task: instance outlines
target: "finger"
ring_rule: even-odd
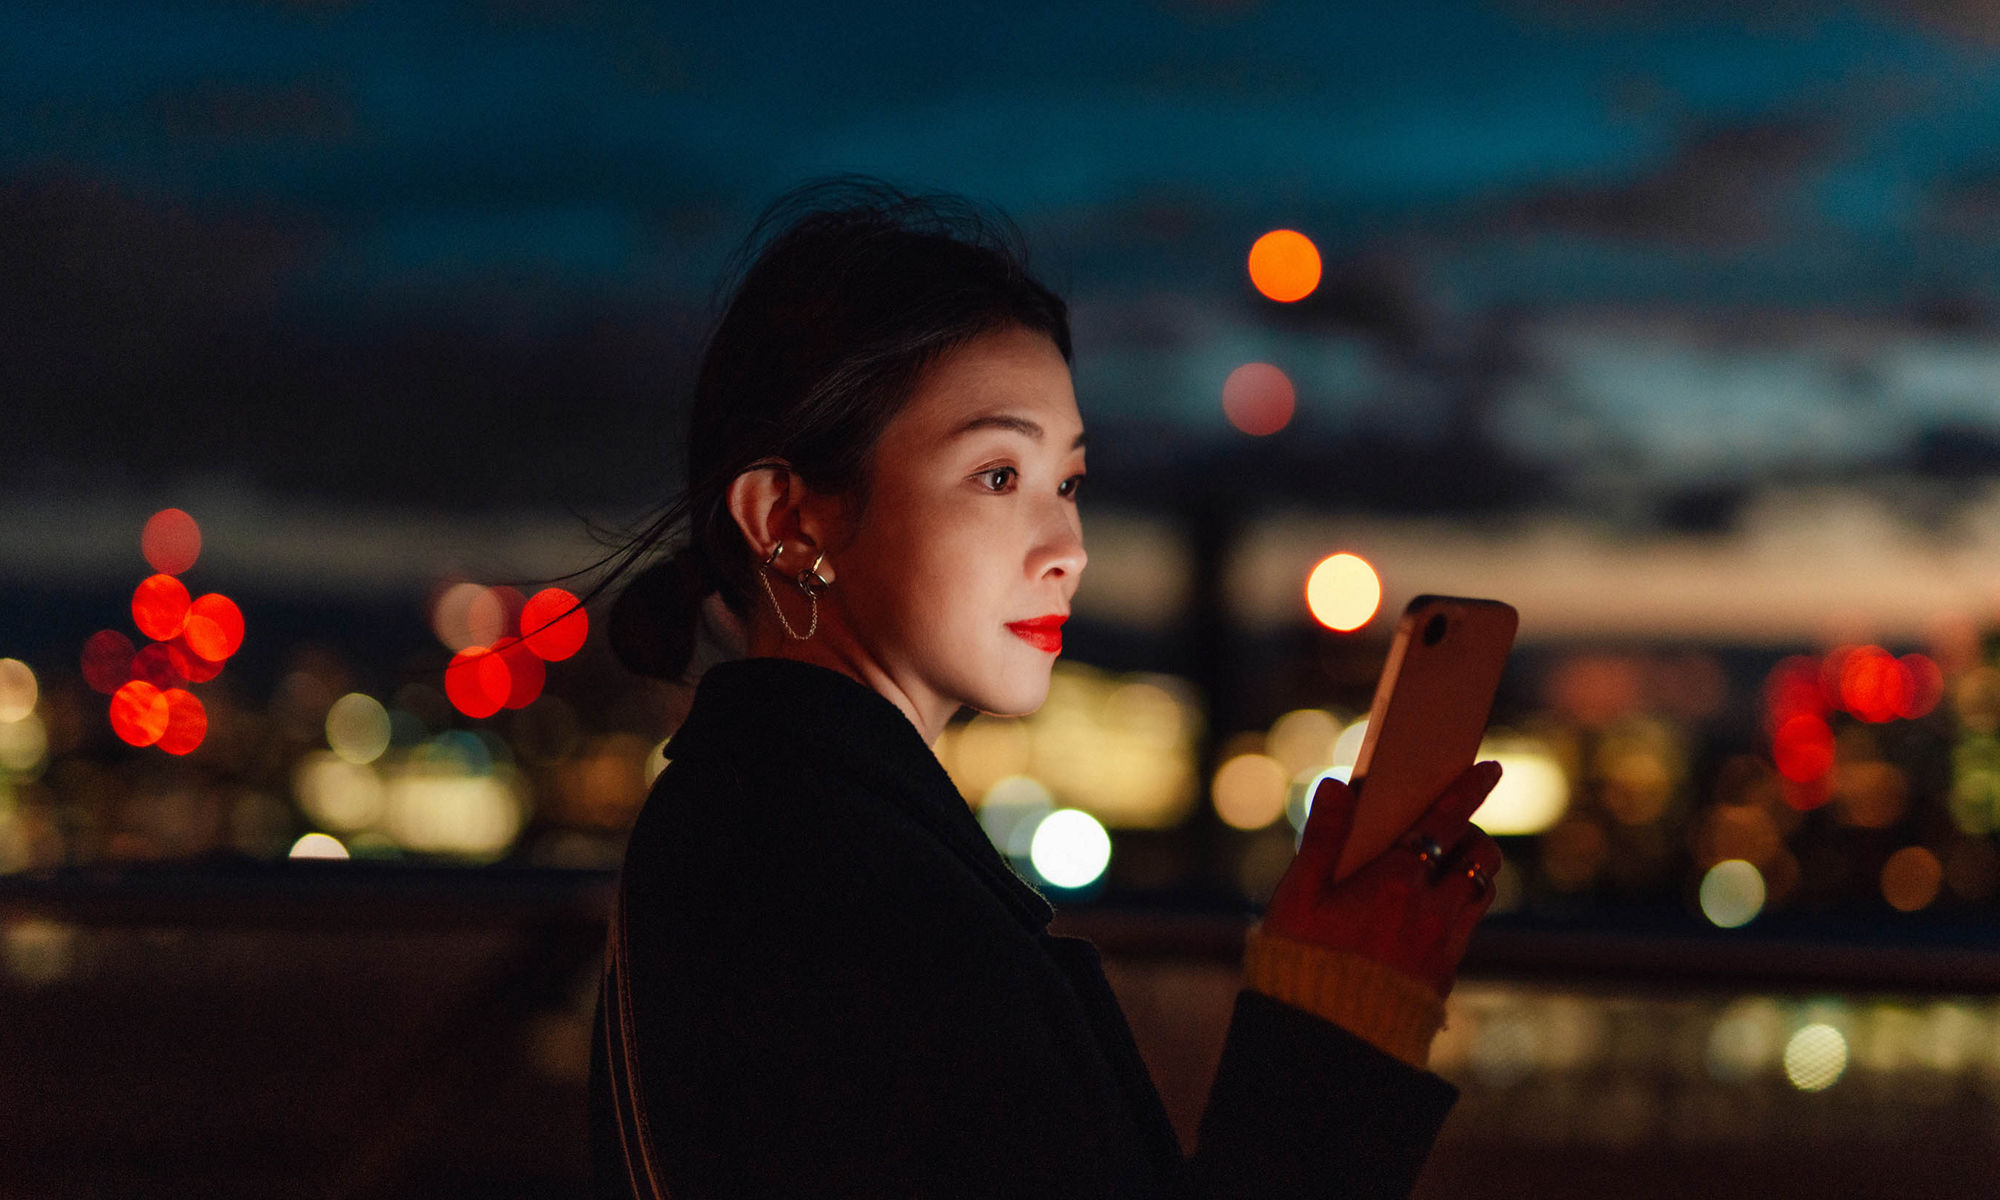
[[[1315,867],[1322,865],[1329,870],[1337,862],[1353,829],[1357,808],[1355,793],[1349,785],[1329,775],[1317,781],[1296,856]]]
[[[1455,900],[1471,909],[1475,915],[1483,912],[1491,903],[1494,895],[1494,881],[1504,866],[1504,858],[1496,842],[1474,826],[1469,833],[1447,858],[1439,883],[1440,887],[1450,892]]]
[[[1452,782],[1425,813],[1411,827],[1409,833],[1427,836],[1448,847],[1456,843],[1472,815],[1496,786],[1501,774],[1500,763],[1488,760],[1470,767]]]

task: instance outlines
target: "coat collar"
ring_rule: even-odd
[[[794,760],[807,770],[830,770],[853,775],[896,804],[955,853],[1035,933],[1044,932],[1054,912],[1045,898],[1012,870],[992,844],[946,772],[909,718],[887,698],[851,677],[824,667],[780,658],[748,658],[716,664],[702,675],[688,715],[664,751],[670,759],[703,745],[777,761]]]

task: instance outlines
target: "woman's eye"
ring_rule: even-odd
[[[1076,493],[1084,479],[1085,475],[1079,474],[1070,477],[1062,482],[1059,486],[1059,494],[1065,497],[1073,497]]]
[[[1015,469],[1010,467],[1001,467],[988,470],[982,473],[981,478],[987,485],[990,491],[1002,491],[1012,480],[1017,473]]]

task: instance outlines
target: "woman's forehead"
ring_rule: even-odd
[[[936,438],[956,437],[978,429],[1008,429],[1068,450],[1082,428],[1068,366],[1052,341],[1038,332],[1009,328],[974,339],[941,358],[925,372],[897,423],[915,434]]]

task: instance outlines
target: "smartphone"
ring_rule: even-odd
[[[1424,595],[1411,600],[1401,619],[1372,703],[1368,726],[1352,776],[1358,797],[1355,824],[1335,871],[1335,878],[1344,877],[1382,852],[1407,831],[1457,776],[1474,763],[1519,622],[1513,607],[1496,600]]]

